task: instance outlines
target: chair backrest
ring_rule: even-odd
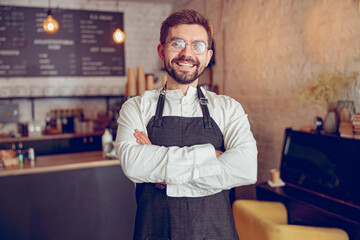
[[[242,240],[273,240],[274,233],[276,233],[279,224],[287,224],[287,212],[285,206],[281,203],[268,202],[264,202],[248,200],[239,200],[234,202],[233,207],[234,218],[237,220],[235,222],[239,237]]]
[[[279,202],[272,202],[253,200],[236,200],[233,205],[233,210],[236,227],[240,240],[317,240],[349,240],[348,235],[345,231],[337,228],[330,228],[306,226],[294,225],[287,225],[287,211],[285,206]]]

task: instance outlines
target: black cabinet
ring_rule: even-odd
[[[63,141],[59,147],[59,151],[61,149],[69,149],[69,152],[83,152],[94,151],[98,151],[102,150],[101,140],[101,136],[85,136],[81,137],[78,137],[70,139],[67,141]]]

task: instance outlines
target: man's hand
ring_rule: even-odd
[[[135,131],[134,135],[136,139],[136,142],[141,145],[150,145],[152,144],[148,137],[143,131],[139,131],[138,129],[135,129]]]
[[[216,157],[220,156],[223,152],[219,150],[215,150],[216,154]]]
[[[138,129],[135,129],[135,131],[134,135],[136,139],[136,142],[141,145],[150,145],[152,144],[148,137],[143,131],[139,131]],[[160,189],[164,189],[166,187],[166,183],[164,182],[158,182],[160,183],[155,183],[155,186]]]

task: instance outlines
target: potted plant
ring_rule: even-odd
[[[307,105],[313,105],[321,108],[327,111],[324,121],[324,131],[328,133],[333,133],[337,132],[338,124],[338,116],[336,110],[336,106],[339,99],[343,93],[347,90],[356,82],[357,78],[357,74],[348,74],[336,72],[325,72],[313,76],[309,78],[304,85],[300,87],[298,92],[299,96],[300,102]]]

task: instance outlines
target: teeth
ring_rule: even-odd
[[[177,64],[181,66],[192,67],[193,65],[193,64],[179,63]]]

